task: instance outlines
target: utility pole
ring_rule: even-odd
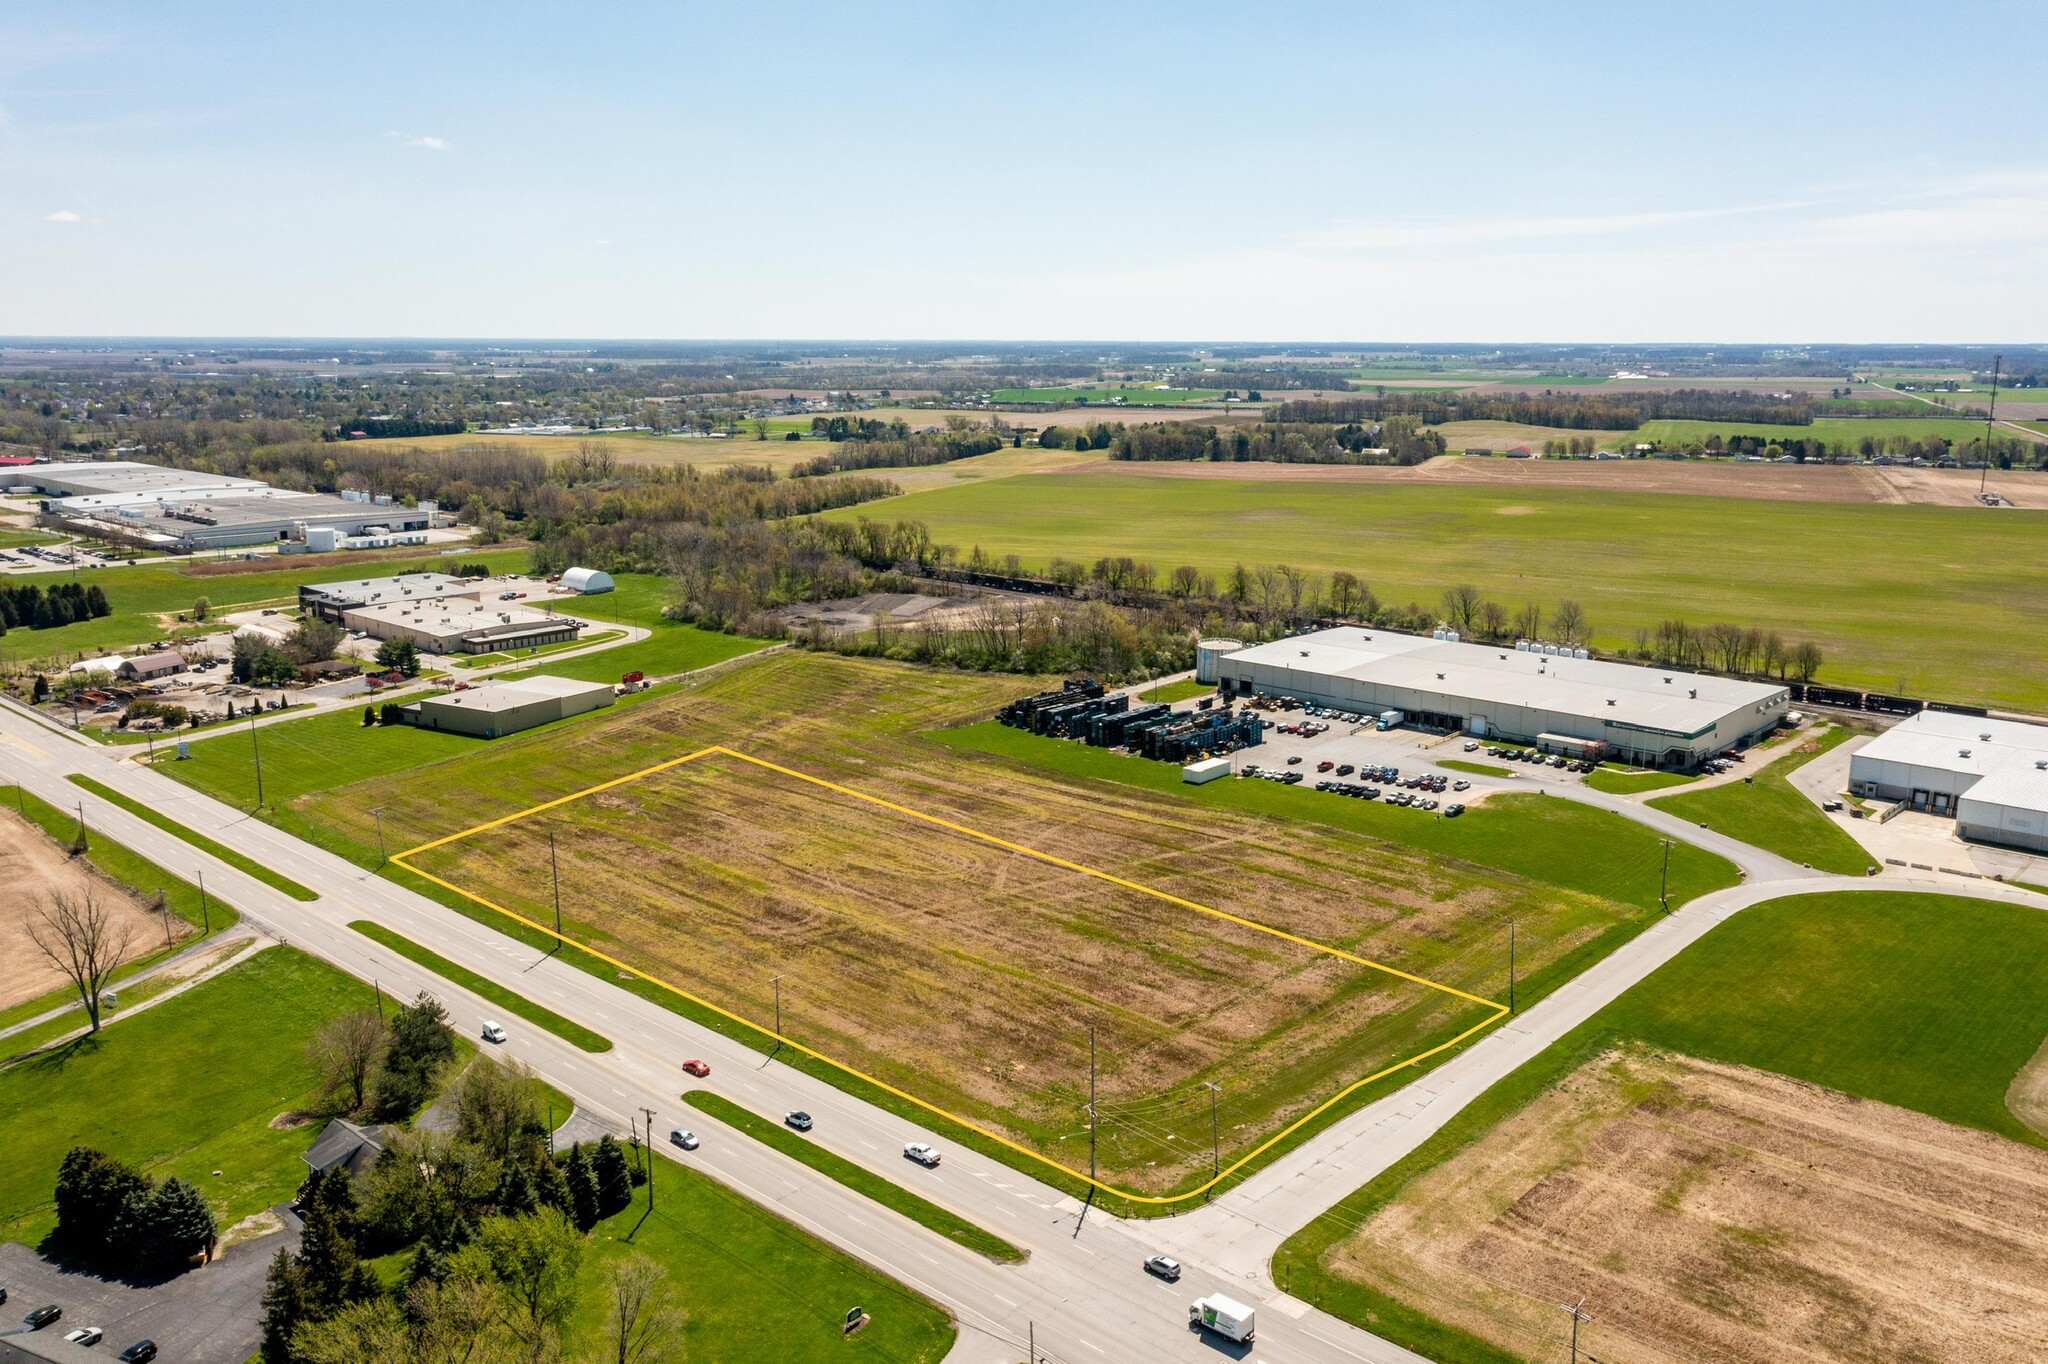
[[[1997,390],[2002,364],[2002,354],[1994,357],[1994,372],[1989,409],[1986,420],[1984,461],[1980,475],[1980,499],[1985,491],[1991,459],[1991,444],[1996,405]]]
[[[1663,912],[1668,914],[1670,910],[1668,895],[1668,874],[1670,854],[1674,845],[1671,839],[1661,839],[1662,849],[1662,866],[1660,874],[1660,904]]]
[[[158,902],[162,915],[166,941],[167,952],[174,948],[174,941],[171,930],[167,896],[163,887],[159,887],[157,893]]]
[[[1580,1324],[1589,1323],[1593,1320],[1591,1315],[1583,1311],[1584,1296],[1575,1303],[1561,1306],[1571,1315],[1572,1322],[1570,1351],[1572,1364],[1577,1364],[1578,1356],[1578,1339]]]
[[[1217,1105],[1220,1094],[1220,1085],[1212,1082],[1202,1082],[1211,1094],[1212,1134],[1212,1186],[1220,1177],[1220,1129],[1218,1123]],[[1205,1192],[1205,1201],[1208,1196]]]
[[[250,717],[252,745],[252,753],[254,758],[258,799],[256,809],[259,813],[265,804],[260,755],[260,745],[257,735],[257,716],[255,711],[260,711],[260,696],[258,702]]]
[[[1090,1149],[1090,1177],[1092,1185],[1097,1175],[1097,1125],[1096,1102],[1096,1030],[1092,1025],[1089,1034],[1089,1101],[1088,1106]]]
[[[197,871],[198,885],[201,900],[202,916],[202,930],[204,935],[210,935],[210,915],[206,893],[203,882],[203,869]]]
[[[549,840],[551,875],[553,886],[553,896],[556,940],[551,949],[551,953],[559,950],[561,939],[561,912],[558,864],[554,831],[550,828],[548,835]]]
[[[381,825],[381,807],[372,810],[373,817],[376,822],[376,829],[379,843],[380,855],[380,866],[385,864],[389,861]]]
[[[652,1157],[653,1110],[644,1106],[642,1110],[646,1123],[646,1141],[645,1164],[649,1202],[649,1213],[653,1211],[655,1203],[654,1163]]]
[[[1510,1014],[1516,1012],[1516,928],[1515,923],[1512,919],[1509,924],[1510,944]]]
[[[781,1037],[782,1027],[780,1017],[780,981],[784,978],[781,974],[772,978],[775,1001],[774,1007],[775,1013],[774,1033],[779,1043]]]

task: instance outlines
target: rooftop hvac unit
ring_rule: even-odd
[[[388,506],[392,505],[393,500],[391,495],[386,494],[384,495],[376,495],[374,499],[374,504],[380,506]]]
[[[1459,642],[1460,638],[1459,632],[1452,630],[1448,630],[1444,632],[1443,638],[1448,642]]]
[[[1529,652],[1531,648],[1531,643],[1527,640],[1518,640],[1515,645],[1516,652]]]
[[[1589,658],[1589,651],[1583,648],[1575,650],[1572,655],[1574,659],[1581,660],[1585,660]]]
[[[1445,640],[1447,633],[1445,629],[1440,627],[1433,630],[1431,638],[1437,641]]]

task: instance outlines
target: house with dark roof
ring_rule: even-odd
[[[340,1166],[353,1177],[361,1176],[373,1165],[384,1149],[382,1128],[359,1126],[345,1119],[335,1118],[330,1121],[303,1157],[314,1176]]]

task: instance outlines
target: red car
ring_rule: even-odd
[[[1331,760],[1323,760],[1317,764],[1317,771],[1322,772],[1327,772],[1332,770],[1336,764]]]
[[[709,1064],[699,1059],[689,1059],[682,1063],[682,1069],[693,1076],[701,1078],[709,1075],[710,1069]]]

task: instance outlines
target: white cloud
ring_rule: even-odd
[[[420,135],[398,132],[393,132],[388,135],[403,146],[438,152],[444,152],[452,149],[452,143],[441,137],[429,135]]]
[[[75,224],[83,221],[82,215],[70,210],[59,210],[46,215],[46,221],[59,224]]]

